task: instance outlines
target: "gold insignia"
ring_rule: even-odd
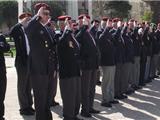
[[[73,43],[72,41],[69,41],[69,47],[74,48]]]

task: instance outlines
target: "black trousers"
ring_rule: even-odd
[[[75,120],[75,118],[79,113],[80,106],[81,94],[81,81],[80,77],[74,77],[70,78],[60,79],[60,88],[61,94],[63,105],[63,112],[64,120]]]
[[[143,85],[145,83],[144,76],[145,76],[145,69],[146,69],[146,61],[142,61],[142,60],[140,61],[140,78],[139,78],[139,85]],[[142,58],[141,58],[142,59]]]
[[[19,64],[16,65],[17,75],[17,80],[18,78],[17,83],[18,81],[17,86],[18,97],[20,108],[20,110],[24,110],[28,108],[31,108],[33,103],[31,92],[31,84],[29,75],[27,75],[27,64],[26,66]]]
[[[4,110],[5,112],[4,108],[5,110],[4,103],[5,95],[6,91],[6,87],[7,81],[6,76],[6,72],[0,69],[0,119],[2,119],[4,115]]]
[[[95,93],[95,89],[97,80],[97,71],[96,69],[94,70],[83,70],[82,72],[81,83],[82,81],[81,88],[81,93],[82,97],[81,95],[82,99],[81,98],[82,105],[82,110],[81,112],[89,113],[90,109],[94,108],[93,107]]]
[[[31,80],[33,89],[34,97],[35,108],[36,114],[36,120],[52,120],[52,115],[50,109],[50,103],[49,99],[51,92],[51,90],[50,92],[52,86],[51,82],[49,78],[49,75],[31,75]]]
[[[51,86],[52,85],[50,92],[51,90],[51,95],[49,99],[50,99],[50,104],[51,104],[55,101],[55,97],[57,92],[57,83],[58,75],[56,70],[55,70],[49,74],[49,78],[51,82]]]

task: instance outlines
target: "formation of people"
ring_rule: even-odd
[[[21,115],[35,115],[37,120],[53,120],[50,108],[59,104],[55,99],[57,88],[57,80],[59,79],[60,90],[63,106],[63,120],[82,120],[76,116],[80,114],[82,116],[87,118],[92,117],[92,114],[97,114],[101,111],[94,109],[94,99],[96,88],[96,84],[100,85],[101,83],[102,95],[101,106],[106,107],[112,107],[112,104],[118,104],[119,100],[127,98],[127,96],[135,92],[133,91],[140,89],[155,78],[156,78],[160,69],[159,57],[160,49],[160,24],[157,25],[152,23],[146,22],[139,23],[135,20],[131,18],[128,22],[124,22],[119,18],[113,18],[103,17],[100,21],[96,19],[90,22],[90,16],[83,14],[78,17],[78,23],[68,15],[59,16],[57,24],[60,29],[56,29],[55,23],[50,16],[50,6],[44,3],[38,3],[34,6],[36,14],[32,17],[31,13],[24,13],[19,16],[20,22],[13,26],[10,32],[10,36],[15,40],[16,54],[15,65],[17,73],[17,88],[19,104],[20,108],[19,111]],[[4,102],[6,87],[6,71],[4,57],[3,53],[9,50],[10,48],[3,35],[0,35],[0,120],[4,120]],[[102,74],[102,83],[100,81],[100,70]],[[33,90],[34,104],[34,109],[33,107],[32,89]]]

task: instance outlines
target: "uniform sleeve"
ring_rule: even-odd
[[[0,37],[0,52],[6,52],[10,50],[10,46],[6,41],[5,37],[2,35]]]

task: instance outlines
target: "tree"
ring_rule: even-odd
[[[128,1],[109,1],[109,2],[105,4],[105,9],[110,11],[110,17],[112,17],[113,19],[113,17],[128,18],[130,11],[132,7],[129,3]]]
[[[4,22],[6,24],[9,29],[17,22],[18,10],[18,5],[17,1],[1,1],[0,4],[0,20],[1,20],[0,24],[1,26]]]
[[[151,20],[152,22],[156,23],[160,22],[160,6],[159,8],[160,1],[156,1],[142,0],[145,2],[149,5],[150,5],[151,9],[151,11],[153,11],[152,17]]]
[[[145,11],[143,17],[142,15],[142,20],[151,22],[152,20],[153,12],[151,11]]]

